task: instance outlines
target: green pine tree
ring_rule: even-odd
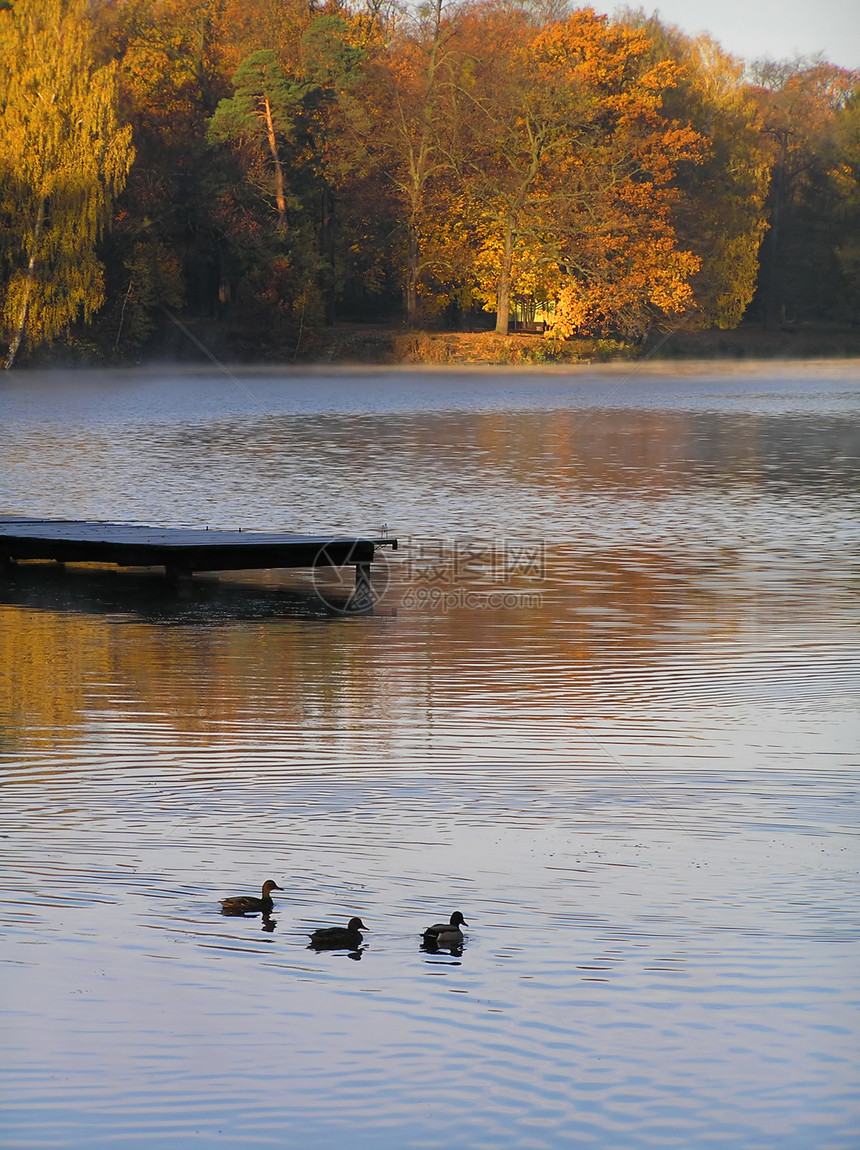
[[[294,139],[297,119],[312,86],[291,81],[284,76],[271,50],[259,50],[244,60],[233,77],[234,95],[228,99],[221,100],[210,122],[207,134],[210,142],[249,143],[266,156],[271,175],[263,176],[260,189],[274,200],[280,234],[285,235],[287,230],[287,209],[293,202],[288,195],[282,141]]]

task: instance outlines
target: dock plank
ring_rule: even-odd
[[[0,556],[10,560],[40,559],[61,562],[98,562],[126,566],[162,566],[174,572],[216,571],[349,565],[364,566],[373,562],[377,547],[397,548],[397,540],[390,537],[284,533],[198,528],[177,528],[109,522],[43,519],[0,515]]]

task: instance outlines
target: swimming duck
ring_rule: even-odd
[[[451,914],[449,923],[437,923],[425,929],[423,936],[425,945],[440,946],[449,948],[461,946],[464,940],[463,934],[459,927],[468,925],[461,912],[456,911]]]
[[[273,901],[271,897],[271,890],[283,890],[274,880],[269,879],[262,884],[262,897],[246,896],[239,896],[231,897],[221,900],[221,914],[238,915],[253,912],[262,912],[267,915],[273,908]]]
[[[310,936],[311,940],[310,947],[317,950],[332,949],[357,949],[364,939],[360,931],[368,929],[359,917],[352,917],[346,927],[337,926],[320,928],[314,931]]]

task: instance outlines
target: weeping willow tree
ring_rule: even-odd
[[[4,368],[12,367],[25,336],[31,345],[52,340],[77,318],[90,319],[104,300],[103,268],[96,256],[96,242],[109,222],[114,199],[123,186],[133,158],[130,128],[118,124],[115,65],[96,63],[88,0],[14,0],[4,8],[0,3],[0,253],[3,259],[3,321],[9,342]]]

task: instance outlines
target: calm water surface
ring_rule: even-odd
[[[378,532],[386,522],[401,548],[374,567],[380,599],[373,618],[328,615],[323,604],[344,590],[296,571],[202,577],[174,593],[154,574],[21,565],[0,583],[2,1145],[12,1147],[223,1146],[484,1147],[703,1147],[855,1148],[860,1145],[858,901],[858,544],[860,540],[860,368],[857,363],[543,374],[184,372],[14,374],[0,383],[0,513],[265,529]],[[308,931],[359,914],[370,928],[360,953],[308,951]],[[219,896],[256,892],[267,876],[283,886],[271,922],[219,915]],[[419,931],[458,908],[470,923],[463,954],[424,954]]]

